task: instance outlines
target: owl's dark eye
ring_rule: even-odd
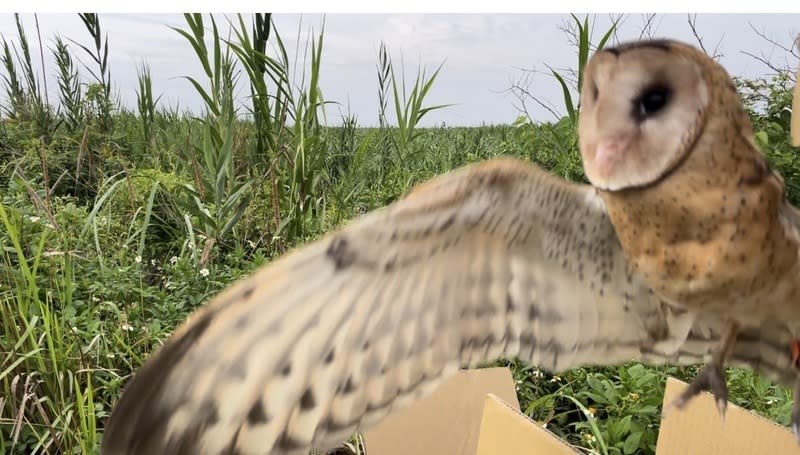
[[[634,114],[637,119],[642,121],[656,114],[664,108],[669,103],[671,92],[668,87],[659,86],[655,86],[647,89],[638,97],[634,100]]]

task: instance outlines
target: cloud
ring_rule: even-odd
[[[445,62],[427,100],[430,104],[455,103],[452,107],[432,112],[423,124],[474,125],[484,123],[509,123],[519,114],[505,91],[513,80],[523,75],[522,69],[537,69],[529,89],[538,96],[550,101],[563,113],[560,88],[548,73],[546,64],[558,68],[575,67],[576,55],[561,26],[572,21],[569,15],[541,14],[288,14],[275,14],[274,20],[293,62],[297,51],[302,66],[303,52],[312,28],[316,34],[325,26],[321,84],[326,99],[341,103],[343,110],[348,105],[361,124],[371,125],[377,123],[377,56],[380,43],[385,41],[399,72],[401,57],[406,67],[406,81],[412,81],[420,65],[430,71]],[[202,101],[183,75],[205,80],[202,68],[188,41],[169,26],[187,29],[184,17],[178,14],[100,14],[101,25],[109,40],[109,58],[115,90],[129,107],[134,107],[138,65],[146,61],[150,67],[155,93],[163,95],[163,102],[199,110]],[[697,16],[697,24],[706,46],[713,48],[719,43],[724,55],[722,62],[732,74],[752,77],[767,74],[769,68],[741,52],[768,55],[773,61],[797,66],[786,53],[775,49],[751,30],[750,24],[779,42],[790,46],[798,30],[800,15],[779,14],[716,14]],[[39,14],[38,19],[45,48],[50,46],[56,33],[86,45],[92,45],[88,32],[76,14]],[[685,15],[658,15],[656,35],[695,42]],[[639,38],[643,21],[641,15],[628,15],[620,27],[619,36],[623,40]],[[0,34],[11,43],[16,43],[16,27],[12,14],[0,15]],[[33,48],[35,66],[41,73],[33,15],[21,15]],[[50,53],[45,50],[45,62],[51,99],[57,99],[54,62]],[[611,23],[611,16],[595,15],[595,41]],[[229,37],[228,19],[236,21],[236,16],[215,15],[222,36]],[[93,63],[83,51],[70,43],[73,53],[93,69]],[[534,107],[533,114],[539,120],[551,120],[552,116],[544,109]],[[339,107],[329,107],[328,112],[332,124],[339,122]],[[89,80],[89,73],[82,68],[84,79]],[[211,26],[205,14],[206,28]]]

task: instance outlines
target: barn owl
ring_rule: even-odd
[[[590,185],[570,183],[524,161],[500,158],[460,168],[415,187],[408,195],[278,259],[228,288],[190,317],[142,367],[126,387],[107,424],[102,444],[102,454],[307,454],[310,448],[326,450],[381,421],[386,415],[424,397],[456,370],[501,357],[517,357],[554,373],[582,365],[611,365],[635,360],[650,364],[707,364],[675,406],[681,406],[702,388],[712,390],[724,408],[726,393],[723,365],[748,366],[778,383],[797,387],[800,327],[800,287],[798,257],[800,213],[785,201],[782,181],[753,144],[751,126],[730,77],[720,65],[691,46],[677,42],[652,40],[629,43],[595,52],[586,67],[579,118],[580,153]],[[792,420],[797,428],[797,405]]]

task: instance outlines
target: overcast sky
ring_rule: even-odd
[[[561,27],[572,19],[567,15],[539,14],[329,14],[325,17],[325,32],[321,84],[325,98],[342,104],[327,106],[329,124],[339,124],[340,111],[350,110],[362,125],[376,125],[378,107],[376,66],[380,41],[386,42],[399,72],[401,54],[406,64],[406,78],[412,82],[419,62],[430,71],[445,62],[426,102],[430,104],[455,104],[451,107],[433,112],[422,122],[426,125],[470,125],[511,123],[519,113],[517,99],[508,93],[509,87],[532,69],[538,70],[526,86],[530,92],[551,103],[558,113],[564,112],[560,89],[555,80],[546,73],[548,65],[558,68],[575,68],[576,52]],[[135,105],[137,83],[136,68],[145,60],[151,68],[155,95],[162,95],[161,102],[190,109],[201,107],[200,97],[182,76],[189,75],[202,79],[201,67],[188,42],[169,26],[187,28],[182,15],[100,14],[101,26],[108,35],[110,64],[114,89],[124,103],[131,107]],[[723,54],[721,61],[733,75],[754,77],[771,73],[767,66],[744,53],[763,55],[780,66],[798,67],[789,54],[759,37],[751,26],[788,48],[800,30],[800,14],[702,14],[697,16],[696,26],[709,51],[716,48]],[[56,33],[92,47],[89,35],[77,14],[40,14],[38,18],[44,45],[51,48]],[[274,21],[291,54],[297,46],[298,26],[302,23],[301,45],[312,28],[318,32],[324,16],[313,14],[275,14]],[[686,15],[657,15],[654,22],[653,35],[695,42]],[[639,38],[644,21],[644,15],[634,14],[625,17],[617,35],[620,40]],[[16,25],[12,14],[0,14],[0,34],[10,43],[17,43]],[[35,52],[36,68],[40,68],[34,16],[24,13],[21,17]],[[55,65],[51,53],[45,49],[45,63],[51,101],[56,99]],[[529,102],[530,113],[538,120],[553,120],[552,113]],[[595,15],[596,40],[612,21],[608,15]],[[91,62],[81,49],[71,45],[73,52],[87,64]],[[227,25],[225,17],[217,16],[218,24]],[[82,68],[82,74],[88,81],[89,73]]]

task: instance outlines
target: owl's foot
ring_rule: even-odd
[[[800,372],[795,380],[793,394],[794,396],[791,417],[792,430],[796,440],[800,446]],[[794,339],[791,344],[791,352],[793,364],[798,371],[800,371],[800,339]]]
[[[795,380],[794,389],[794,393],[793,404],[791,416],[792,431],[799,446],[800,444],[800,376]]]
[[[684,391],[672,402],[671,406],[681,409],[695,396],[701,392],[707,390],[713,394],[722,421],[724,422],[725,413],[727,408],[728,391],[725,379],[724,368],[725,363],[733,348],[738,332],[738,325],[732,321],[727,324],[719,346],[712,354],[712,360],[708,362]],[[800,410],[798,410],[798,418],[800,418]]]
[[[712,361],[705,365],[703,368],[689,385],[672,403],[674,407],[681,409],[695,396],[701,392],[707,390],[713,394],[721,419],[724,421],[725,414],[727,407],[728,392],[724,374],[723,365]]]

